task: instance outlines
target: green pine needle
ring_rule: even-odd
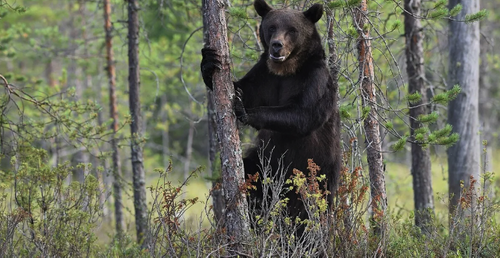
[[[433,112],[433,113],[427,115],[423,115],[419,116],[418,120],[422,123],[432,123],[436,122],[438,118],[438,114],[437,112]]]
[[[488,11],[485,9],[482,10],[474,14],[470,14],[465,16],[465,21],[466,23],[470,23],[478,21],[483,19],[488,16]]]
[[[406,144],[407,138],[408,137],[404,136],[403,137],[399,139],[396,143],[392,145],[392,149],[395,151],[398,151],[404,148],[405,144]]]
[[[439,19],[444,17],[447,16],[448,12],[448,9],[444,8],[440,8],[442,9],[438,9],[430,13],[429,14],[428,18],[433,19]]]
[[[343,7],[344,3],[344,1],[340,0],[336,0],[338,1],[333,1],[329,3],[328,2],[328,7],[331,9],[335,9]]]
[[[422,97],[420,93],[418,92],[417,92],[407,95],[407,98],[408,102],[413,103],[411,104],[416,103],[420,101]]]
[[[458,4],[450,10],[449,15],[451,17],[458,15],[462,9],[462,5],[460,4]]]
[[[434,9],[439,9],[443,7],[447,4],[447,0],[438,0],[434,5]]]

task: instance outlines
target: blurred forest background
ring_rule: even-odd
[[[104,11],[104,0],[0,0],[0,69],[2,93],[0,97],[0,173],[0,221],[3,240],[6,244],[12,224],[22,225],[33,239],[42,239],[43,231],[33,230],[55,206],[43,206],[57,191],[66,196],[65,212],[87,222],[77,225],[59,215],[54,215],[53,227],[44,227],[54,233],[58,224],[79,229],[80,237],[76,232],[63,236],[77,243],[92,238],[92,242],[102,246],[107,245],[116,235],[113,187],[122,187],[123,229],[133,243],[135,227],[130,143],[136,141],[142,146],[148,209],[156,202],[154,186],[161,180],[171,181],[173,186],[181,185],[195,171],[194,175],[178,194],[194,202],[184,202],[176,216],[182,219],[187,227],[209,227],[204,210],[210,205],[209,191],[218,176],[217,165],[211,166],[209,156],[209,128],[207,116],[207,91],[200,74],[201,49],[203,44],[201,1],[179,0],[144,0],[139,2],[139,37],[141,133],[132,137],[130,131],[128,47],[127,1],[110,0],[110,29],[116,81],[117,133],[113,132],[111,111]],[[379,96],[379,120],[389,209],[400,220],[411,218],[414,210],[408,120],[408,88],[406,70],[403,1],[368,1],[369,25],[371,32],[375,82]],[[339,78],[344,150],[351,148],[353,139],[358,139],[357,165],[364,168],[365,180],[368,175],[362,121],[367,112],[360,101],[356,42],[357,32],[352,25],[351,9],[361,1],[323,1],[334,18],[333,39],[340,67]],[[480,21],[479,96],[479,133],[482,140],[487,141],[481,154],[480,172],[490,172],[499,167],[498,137],[500,124],[500,92],[497,84],[500,80],[500,53],[496,45],[500,39],[500,18],[493,10],[500,8],[500,0],[481,1],[481,9],[490,10],[488,16]],[[447,84],[449,47],[448,36],[449,12],[446,1],[423,0],[422,17],[426,96],[429,100],[451,87]],[[259,19],[253,8],[253,1],[231,0],[227,7],[228,33],[234,79],[241,78],[257,60],[262,50],[257,33]],[[448,168],[445,142],[428,144],[431,153],[432,183],[436,216],[446,219],[448,207]],[[429,125],[430,131],[445,128],[447,121],[447,102],[433,101],[426,106],[437,115]],[[310,6],[312,1],[288,1],[274,0],[269,3],[276,7],[285,6],[300,9]],[[242,149],[251,144],[255,131],[250,128],[241,128]],[[328,52],[326,13],[317,26]],[[117,143],[121,173],[113,173],[113,141]],[[86,205],[85,212],[79,213],[71,205]],[[53,235],[44,243],[62,241],[60,236]],[[498,188],[500,180],[494,179],[489,187]]]

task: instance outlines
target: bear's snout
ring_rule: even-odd
[[[275,62],[284,62],[287,57],[287,56],[284,50],[284,46],[281,40],[274,40],[272,41],[271,42],[270,53],[269,55],[270,59],[274,61]]]
[[[283,45],[281,41],[273,41],[272,43],[272,47],[273,53],[278,53],[278,55],[283,47]]]

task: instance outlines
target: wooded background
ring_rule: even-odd
[[[50,253],[44,246],[57,236],[48,237],[53,227],[40,225],[55,205],[69,214],[72,203],[52,202],[47,196],[66,196],[60,200],[77,200],[74,205],[81,205],[86,214],[73,215],[87,222],[80,240],[75,231],[72,240],[107,245],[111,239],[130,237],[130,244],[137,240],[146,248],[154,249],[149,237],[153,230],[154,212],[159,202],[154,187],[160,181],[172,186],[172,199],[179,200],[168,213],[190,228],[211,228],[206,219],[213,213],[203,211],[212,204],[208,193],[220,180],[221,163],[215,141],[216,128],[210,118],[214,109],[200,74],[201,50],[204,44],[202,1],[166,0],[121,1],[113,0],[0,0],[0,84],[3,90],[0,96],[0,154],[1,228],[10,233],[0,233],[3,250],[0,254],[15,254],[15,232],[23,232],[35,244],[32,250],[26,243],[26,255],[68,255],[72,252]],[[433,231],[428,222],[437,217],[444,220],[462,204],[460,183],[470,187],[470,174],[479,182],[475,187],[478,196],[489,196],[494,204],[499,181],[489,175],[499,166],[498,141],[500,118],[499,88],[495,81],[500,81],[500,53],[496,45],[500,35],[500,17],[493,11],[500,7],[500,1],[406,1],[324,0],[326,13],[317,25],[329,57],[329,65],[338,81],[343,135],[342,141],[347,171],[361,171],[362,181],[372,189],[373,211],[363,217],[392,214],[400,220],[414,221],[422,231]],[[253,9],[253,1],[232,0],[224,2],[233,81],[241,78],[258,59],[262,50],[258,33],[260,19]],[[315,2],[306,0],[268,1],[276,8],[285,7],[304,10]],[[256,130],[240,126],[240,137],[243,151],[251,144]],[[63,223],[64,216],[55,212],[52,224]],[[214,202],[214,212],[221,211],[220,203]],[[488,183],[482,183],[480,175],[486,176]],[[168,227],[181,222],[171,220]]]

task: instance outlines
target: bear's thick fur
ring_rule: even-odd
[[[283,163],[287,167],[286,178],[291,177],[294,167],[308,174],[307,159],[312,159],[321,167],[320,174],[326,174],[328,189],[333,195],[336,188],[341,167],[340,120],[337,104],[337,87],[333,82],[326,64],[325,55],[315,24],[323,14],[323,5],[316,4],[304,12],[288,9],[273,9],[263,0],[255,0],[254,6],[262,21],[259,33],[265,50],[257,64],[240,80],[233,83],[239,97],[235,99],[235,111],[239,120],[257,129],[256,146],[248,150],[244,160],[245,174],[260,173],[258,151],[262,143],[267,144],[265,155],[272,155],[271,162],[273,169],[278,169],[278,159],[284,154]],[[203,58],[201,66],[203,78],[208,87],[212,88],[212,73],[218,66],[218,57],[212,49],[202,49]],[[289,199],[288,208],[290,216],[308,217],[296,191],[290,191],[286,194]],[[262,186],[259,180],[256,191],[251,191],[251,201],[258,204],[262,198]],[[331,195],[329,199],[330,205],[332,201]]]

